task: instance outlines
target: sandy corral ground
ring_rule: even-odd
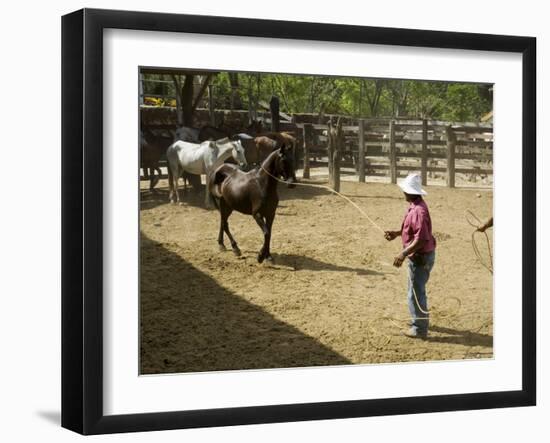
[[[492,276],[476,259],[471,242],[472,227],[466,222],[464,211],[469,208],[483,220],[492,214],[492,190],[452,189],[436,186],[427,187],[434,232],[438,242],[436,262],[428,287],[432,319],[429,339],[422,342],[402,336],[408,317],[406,301],[407,272],[390,266],[400,248],[398,240],[390,243],[348,203],[324,190],[300,187],[289,189],[279,186],[281,201],[274,224],[271,250],[275,260],[275,265],[258,264],[255,258],[262,243],[261,231],[251,217],[236,213],[229,218],[230,228],[244,254],[239,258],[230,251],[219,253],[217,242],[219,216],[217,211],[203,209],[203,195],[188,193],[183,206],[169,205],[166,180],[160,181],[156,195],[149,192],[145,180],[141,184],[141,300],[141,372],[145,374],[368,363],[484,358],[493,357]],[[376,223],[386,229],[398,229],[407,204],[396,185],[343,181],[342,192],[363,208]],[[488,254],[481,235],[478,239],[482,253]]]

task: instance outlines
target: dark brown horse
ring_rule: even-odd
[[[296,140],[289,132],[270,132],[268,133],[263,133],[259,136],[253,137],[245,133],[240,133],[235,135],[230,139],[235,140],[240,140],[245,150],[246,159],[249,166],[252,167],[259,165],[268,157],[270,153],[279,148],[284,147],[293,151],[295,150]]]
[[[281,147],[277,142],[277,141],[265,136],[261,136],[254,138],[254,144],[256,148],[257,156],[256,164],[261,164],[272,152]]]
[[[227,131],[222,128],[215,127],[210,125],[206,125],[201,127],[199,131],[198,138],[200,142],[206,141],[210,140],[211,141],[215,141],[227,137],[230,135]]]
[[[257,154],[257,163],[259,164],[268,157],[268,155],[276,149],[284,147],[295,160],[296,139],[290,132],[269,132],[267,133],[262,133],[254,138]]]
[[[145,177],[149,176],[150,184],[149,188],[151,192],[154,192],[154,188],[160,179],[161,173],[159,162],[161,158],[165,153],[168,147],[172,142],[172,138],[163,136],[156,135],[149,131],[140,131],[140,165],[143,169]]]
[[[262,125],[261,121],[255,121],[250,124],[245,128],[240,130],[223,124],[219,126],[205,125],[201,127],[198,133],[198,140],[201,142],[209,140],[212,141],[218,140],[227,137],[232,137],[233,135],[237,135],[237,133],[256,134],[262,131]]]
[[[285,146],[288,148],[294,149],[297,141],[293,134],[287,131],[281,132],[266,132],[258,133],[256,137],[266,137],[271,139],[277,142],[278,147]]]
[[[220,214],[220,227],[218,241],[220,250],[225,250],[223,239],[224,232],[229,236],[233,252],[238,256],[242,254],[229,229],[228,218],[234,210],[242,213],[251,215],[262,230],[264,237],[264,243],[258,255],[258,262],[262,264],[263,260],[273,261],[270,251],[271,230],[279,200],[277,189],[277,178],[282,177],[289,187],[294,187],[293,183],[296,182],[292,151],[283,146],[270,154],[259,167],[245,173],[232,164],[224,164],[219,167],[209,176],[208,185]]]

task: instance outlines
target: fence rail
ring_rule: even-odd
[[[427,184],[429,173],[445,173],[446,185],[455,188],[456,174],[468,174],[475,176],[492,175],[493,127],[489,124],[420,120],[368,119],[359,119],[356,125],[342,125],[340,134],[341,140],[337,143],[341,167],[354,167],[360,180],[364,181],[366,175],[389,175],[391,183],[396,183],[400,171],[420,171],[423,185]],[[327,155],[330,136],[330,125],[295,122],[301,139],[301,154],[305,177],[309,177],[311,167],[327,165],[329,172],[334,169],[330,159],[335,157]]]

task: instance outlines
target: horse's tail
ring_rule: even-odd
[[[213,188],[217,187],[214,181],[216,171],[208,172],[207,170],[206,175],[205,198],[205,204],[207,208],[216,207],[214,208],[219,209],[218,203],[215,199],[222,197],[218,190]]]
[[[227,169],[231,166],[227,164],[223,164],[207,175],[207,184],[206,189],[207,197],[207,201],[213,203],[216,208],[219,209],[219,201],[222,197],[222,191],[221,186],[222,184],[230,174],[231,171]]]
[[[205,193],[205,199],[206,207],[209,208],[216,207],[214,208],[219,209],[217,204],[215,201],[214,195],[212,193],[209,186],[206,186]]]
[[[220,206],[219,201],[221,199],[215,196],[207,189],[206,191],[207,193],[207,198],[210,203],[216,208],[214,209],[220,210]]]

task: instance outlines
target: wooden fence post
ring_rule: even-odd
[[[310,154],[309,154],[312,141],[313,141],[313,124],[306,123],[303,127],[303,178],[310,179]]]
[[[329,186],[338,192],[340,189],[340,166],[341,144],[343,139],[342,134],[342,119],[339,118],[336,125],[336,128],[333,127],[332,123],[329,119],[328,128],[328,137],[327,152],[328,158],[329,180]]]
[[[397,184],[397,158],[396,154],[395,133],[395,124],[394,120],[390,120],[389,129],[389,150],[390,172],[390,179],[392,184]]]
[[[446,127],[447,143],[447,177],[446,182],[448,187],[453,188],[455,187],[455,155],[456,139],[456,135],[450,125]]]
[[[279,110],[280,109],[279,98],[276,96],[272,96],[269,104],[270,108],[271,116],[271,131],[275,132],[279,132],[280,123],[280,119]]]
[[[328,125],[327,130],[327,154],[328,164],[329,186],[332,186],[333,178],[333,160],[334,140],[332,122],[329,118],[327,125]]]
[[[358,179],[360,183],[365,182],[365,139],[364,135],[365,127],[365,123],[364,119],[359,119],[358,124]]]
[[[427,163],[428,157],[427,142],[428,138],[427,131],[427,120],[423,118],[422,123],[422,135],[421,158],[421,175],[422,185],[425,186],[427,185]]]
[[[333,179],[334,177],[333,189],[338,192],[340,191],[340,172],[341,154],[343,150],[344,139],[342,126],[343,122],[341,117],[339,117],[337,123],[335,138],[335,148],[333,154]]]
[[[139,104],[142,105],[143,105],[144,101],[144,94],[143,79],[143,75],[140,71],[139,78]]]
[[[208,99],[209,111],[210,123],[213,127],[214,126],[216,125],[215,112],[214,100],[213,91],[214,85],[212,84],[208,84]]]

